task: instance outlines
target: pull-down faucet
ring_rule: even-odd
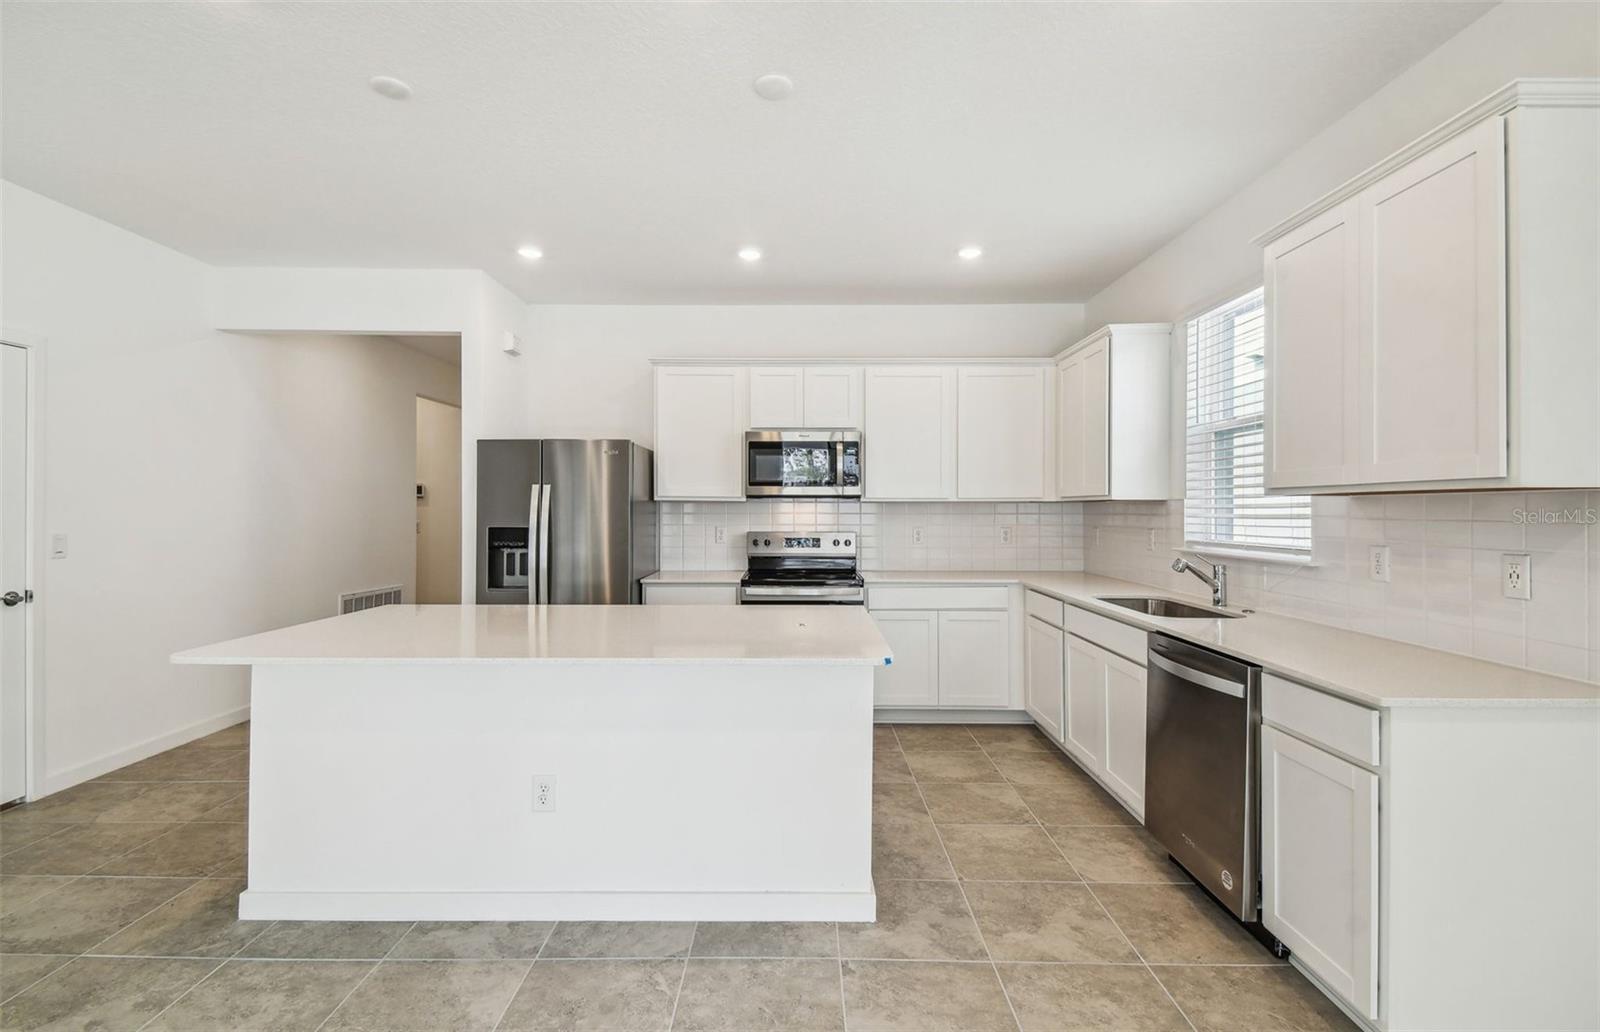
[[[1171,565],[1172,571],[1180,573],[1189,572],[1207,584],[1212,589],[1212,606],[1222,607],[1226,605],[1227,597],[1227,567],[1223,564],[1210,562],[1196,555],[1195,560],[1208,566],[1211,572],[1207,574],[1195,566],[1190,560],[1180,556]]]

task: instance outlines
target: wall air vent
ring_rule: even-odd
[[[338,601],[338,614],[343,615],[361,611],[384,605],[400,604],[402,600],[402,586],[396,585],[387,587],[345,593],[340,595]]]

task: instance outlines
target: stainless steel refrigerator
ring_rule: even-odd
[[[636,604],[642,601],[642,579],[658,570],[657,504],[653,500],[651,451],[627,440],[480,440],[477,457],[477,603],[482,604]]]

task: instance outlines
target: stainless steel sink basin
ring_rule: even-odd
[[[1098,600],[1152,616],[1167,618],[1198,619],[1236,618],[1242,614],[1210,607],[1196,606],[1169,599],[1157,597],[1113,597],[1099,596]]]

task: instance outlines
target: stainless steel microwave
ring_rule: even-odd
[[[795,429],[750,431],[745,434],[745,494],[750,497],[786,496],[805,497],[860,497],[862,493],[862,434],[856,430]]]

